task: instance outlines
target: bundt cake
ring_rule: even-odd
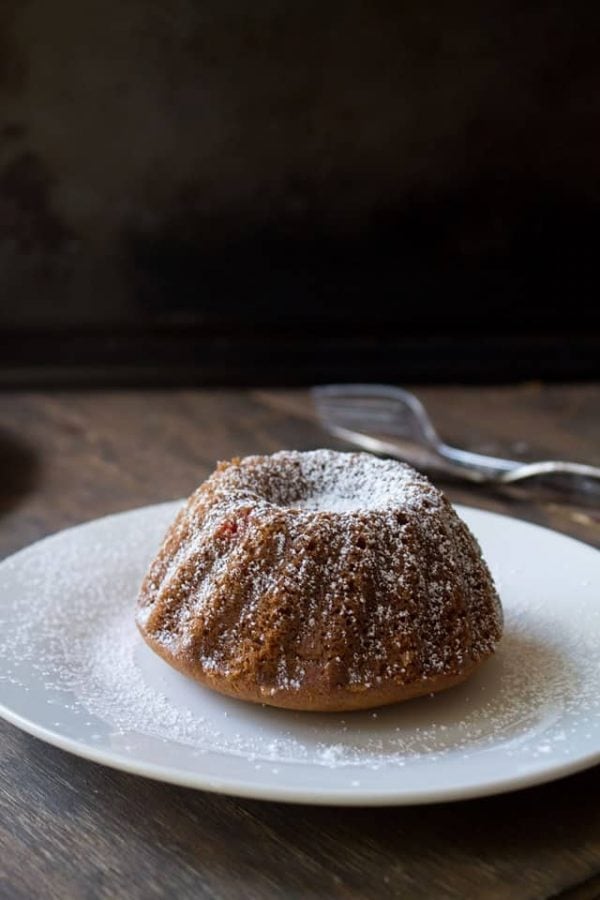
[[[136,624],[147,643],[171,665],[215,690],[247,701],[305,710],[350,710],[383,705],[451,687],[466,679],[494,650],[502,631],[502,610],[492,580],[474,537],[439,490],[410,466],[364,454],[319,450],[311,452],[281,452],[225,462],[197,489],[175,519],[140,589]]]

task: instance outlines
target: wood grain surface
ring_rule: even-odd
[[[374,810],[301,807],[223,797],[148,781],[73,757],[2,723],[0,727],[0,898],[250,898],[535,898],[560,897],[583,900],[600,896],[600,767],[552,784],[499,797],[426,807]],[[0,396],[0,556],[4,556],[53,531],[112,512],[188,494],[220,458],[293,447],[335,446],[313,422],[306,392],[178,391],[5,393]],[[474,449],[526,456],[554,456],[600,463],[600,387],[527,385],[511,388],[418,388],[444,437]],[[453,499],[536,521],[600,546],[600,511],[570,499],[494,494],[443,484]]]

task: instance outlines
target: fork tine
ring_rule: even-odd
[[[314,405],[321,420],[325,426],[333,422],[343,427],[345,425],[366,431],[370,428],[392,426],[396,435],[406,433],[407,426],[424,441],[434,445],[439,444],[439,437],[425,409],[417,397],[409,392],[395,386],[374,384],[331,384],[316,386],[311,391]]]
[[[356,423],[362,423],[365,427],[369,425],[381,425],[397,421],[405,410],[404,404],[400,405],[398,396],[382,395],[379,386],[345,385],[333,385],[314,388],[312,394],[319,417],[337,422]]]
[[[392,423],[398,419],[397,412],[391,409],[379,408],[353,407],[348,405],[322,404],[317,407],[319,417],[336,423],[361,424],[365,427],[372,426],[381,426]]]

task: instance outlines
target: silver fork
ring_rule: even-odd
[[[314,387],[311,392],[317,414],[323,427],[331,434],[353,445],[374,453],[402,459],[420,468],[482,484],[514,484],[537,478],[551,478],[557,485],[564,486],[567,475],[570,487],[574,486],[586,493],[600,492],[600,467],[565,461],[551,460],[529,463],[477,453],[448,445],[441,440],[425,408],[413,394],[400,388],[384,385],[358,384],[333,384]]]

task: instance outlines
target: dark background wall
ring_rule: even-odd
[[[404,379],[508,379],[522,377],[584,377],[599,374],[598,244],[600,184],[600,72],[595,3],[525,3],[251,2],[244,0],[0,0],[0,377],[5,383],[127,381],[287,382],[350,377]]]

